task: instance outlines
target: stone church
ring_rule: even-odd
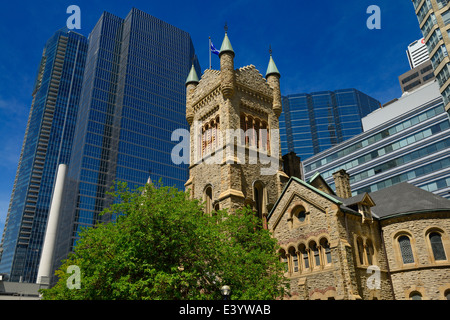
[[[193,67],[186,81],[186,117],[191,129],[189,179],[185,185],[192,197],[204,201],[207,215],[218,209],[234,210],[249,204],[278,241],[280,248],[278,253],[285,266],[285,275],[290,283],[290,292],[284,299],[312,300],[321,299],[352,300],[356,299],[403,300],[450,300],[450,201],[406,183],[401,183],[379,191],[352,196],[348,175],[344,170],[334,173],[336,191],[332,190],[318,173],[306,182],[302,178],[299,158],[293,153],[282,156],[279,140],[279,117],[282,111],[280,83],[280,75],[271,53],[265,77],[252,65],[234,69],[235,53],[226,32],[219,54],[220,70],[207,69],[199,79]]]

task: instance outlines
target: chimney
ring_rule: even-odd
[[[350,181],[350,177],[348,173],[343,169],[342,169],[334,173],[333,172],[334,183],[335,181],[336,192],[337,196],[338,196],[345,199],[349,198],[352,196],[351,192]]]
[[[303,180],[303,177],[301,169],[301,162],[300,157],[297,156],[295,152],[290,152],[282,157],[283,159],[283,163],[284,171],[289,177],[293,176]]]

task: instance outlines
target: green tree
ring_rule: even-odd
[[[99,224],[94,227],[83,230],[74,251],[56,273],[60,281],[52,288],[42,291],[44,299],[98,300],[131,299],[173,300],[178,299],[221,299],[220,287],[226,284],[232,288],[232,299],[260,299],[265,300],[283,297],[286,283],[283,274],[283,268],[276,253],[277,243],[268,230],[262,229],[260,221],[248,207],[231,214],[224,211],[215,212],[212,216],[205,215],[200,201],[190,199],[188,194],[171,187],[148,185],[136,191],[130,191],[125,183],[118,183],[114,195],[117,201],[103,213],[117,216],[114,222]],[[67,282],[71,275],[65,271],[72,265],[79,266],[81,273],[81,289],[68,289]]]

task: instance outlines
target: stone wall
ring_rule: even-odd
[[[391,272],[395,295],[397,300],[410,299],[410,293],[414,291],[420,292],[423,299],[439,300],[444,298],[444,292],[450,289],[450,265],[449,261],[450,249],[450,242],[449,238],[450,230],[450,211],[445,212],[439,212],[419,213],[392,218],[382,221],[384,237]],[[431,231],[436,231],[442,234],[442,240],[444,247],[447,260],[435,261],[428,236]],[[404,264],[400,250],[398,239],[400,235],[406,235],[410,238],[414,259],[413,263]]]

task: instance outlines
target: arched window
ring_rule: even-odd
[[[410,293],[409,298],[412,300],[422,300],[422,296],[420,292],[416,291],[414,291]]]
[[[299,206],[293,210],[293,218],[295,218],[301,223],[305,222],[306,218],[306,212],[304,208],[305,207]]]
[[[328,240],[324,238],[325,239],[322,239],[320,243],[323,251],[324,261],[327,263],[325,264],[330,264],[332,263],[331,252],[330,246]]]
[[[368,264],[371,265],[373,264],[374,248],[372,243],[371,240],[367,240],[366,243],[366,255]]]
[[[402,258],[404,264],[413,263],[414,263],[414,257],[411,245],[410,239],[407,235],[403,235],[398,238],[398,241]]]
[[[301,266],[303,270],[304,271],[308,270],[310,267],[308,253],[305,246],[304,245],[300,245],[299,248],[300,255],[302,260],[301,265]]]
[[[218,149],[218,147],[221,147],[222,141],[222,134],[220,130],[220,118],[218,115],[215,120],[215,124],[216,128],[215,133],[215,149]]]
[[[292,247],[290,248],[289,249],[289,253],[291,260],[292,270],[293,272],[297,272],[299,271],[298,256],[295,250],[296,249]]]
[[[442,240],[441,234],[437,232],[433,232],[429,234],[429,238],[434,258],[435,261],[440,260],[446,260],[446,256]]]
[[[447,289],[444,293],[444,296],[446,300],[450,300],[450,288],[448,291]]]
[[[263,217],[265,203],[264,198],[264,187],[262,183],[257,181],[254,185],[254,195],[255,209],[258,217],[262,219]]]
[[[363,265],[364,263],[364,250],[363,241],[362,239],[358,237],[357,242],[358,256],[360,265]]]
[[[270,137],[267,122],[257,117],[241,113],[240,118],[240,127],[243,131],[242,142],[248,147],[254,147],[261,150],[266,151],[270,151]]]
[[[288,261],[286,253],[284,250],[280,250],[280,260],[284,266],[284,271],[287,272],[289,271]]]
[[[213,210],[212,204],[213,206],[212,193],[212,188],[213,187],[209,186],[205,189],[205,203],[206,201],[205,208],[205,213],[207,214],[211,214]]]
[[[319,250],[315,242],[311,242],[310,244],[310,248],[314,257],[314,267],[316,267],[320,266],[320,259]]]

